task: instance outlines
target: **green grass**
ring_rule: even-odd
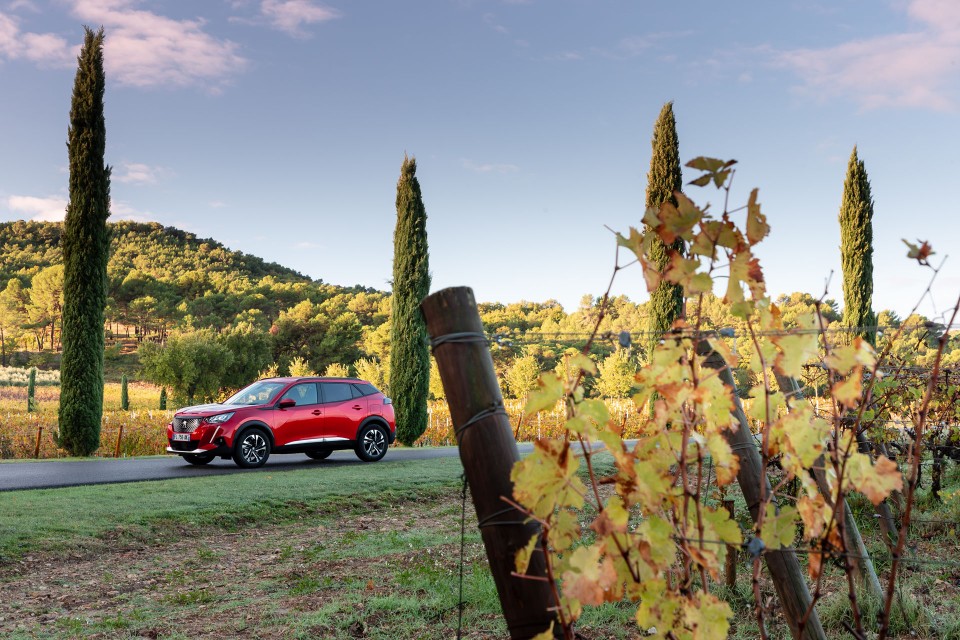
[[[428,460],[365,465],[321,465],[298,471],[266,472],[124,484],[88,486],[43,490],[0,492],[0,513],[16,514],[16,518],[0,518],[0,557],[11,559],[35,549],[65,550],[107,538],[120,541],[143,540],[153,542],[210,527],[231,531],[250,524],[278,524],[294,521],[308,514],[337,514],[339,518],[400,502],[428,499],[453,492],[459,484],[462,468],[457,457]],[[410,543],[398,538],[396,544]]]

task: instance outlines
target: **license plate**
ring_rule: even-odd
[[[187,433],[175,433],[171,436],[173,441],[189,441],[191,438],[191,434]]]

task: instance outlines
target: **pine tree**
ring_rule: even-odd
[[[658,209],[665,200],[676,204],[674,192],[682,189],[682,177],[679,156],[679,146],[672,102],[668,102],[663,107],[655,124],[652,142],[652,154],[646,194],[646,207]],[[650,334],[648,349],[649,355],[663,335],[683,313],[683,293],[682,286],[661,282],[651,294],[648,330]],[[661,271],[668,264],[670,248],[679,251],[683,251],[683,240],[677,239],[669,249],[659,237],[655,237],[651,247],[650,256]]]
[[[129,408],[128,381],[126,374],[121,374],[121,394],[120,398],[121,410],[127,411]]]
[[[68,137],[69,165],[69,202],[64,223],[62,242],[64,265],[64,302],[62,318],[62,340],[61,391],[59,413],[60,445],[73,455],[89,455],[99,447],[104,385],[104,312],[107,288],[106,268],[108,259],[110,237],[106,222],[109,215],[110,168],[104,164],[106,130],[103,112],[105,77],[103,67],[103,28],[95,32],[85,27],[85,39],[80,52],[72,99]]]
[[[864,162],[860,159],[855,145],[848,164],[839,216],[841,232],[841,261],[843,277],[843,291],[844,305],[843,322],[845,327],[856,328],[852,335],[859,335],[875,345],[876,328],[876,317],[872,310],[873,276],[872,253],[872,229],[873,203],[870,185]]]
[[[419,309],[420,302],[429,293],[430,281],[426,225],[426,215],[416,174],[416,159],[405,157],[397,187],[396,205],[397,221],[394,236],[394,258],[390,369],[390,393],[394,400],[398,441],[410,446],[427,428],[427,407],[430,367],[426,325]]]

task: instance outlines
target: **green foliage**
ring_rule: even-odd
[[[350,371],[348,366],[338,363],[332,363],[324,371],[323,375],[326,377],[350,377]]]
[[[875,345],[875,330],[863,328],[876,326],[876,318],[872,310],[873,277],[872,246],[873,237],[872,230],[873,204],[871,189],[864,162],[858,158],[857,147],[853,148],[848,164],[839,216],[841,235],[841,262],[843,274],[844,326],[860,328],[853,332]]]
[[[27,412],[31,412],[35,410],[36,406],[35,394],[37,371],[36,367],[31,367],[29,371],[29,376],[27,386]]]
[[[663,107],[655,124],[652,142],[652,154],[646,194],[646,208],[658,211],[665,202],[677,205],[675,194],[682,189],[682,175],[679,157],[679,145],[672,103],[668,102]],[[648,328],[650,332],[649,351],[653,350],[661,337],[683,313],[683,289],[678,285],[664,280],[659,283],[650,295],[650,311]],[[649,253],[649,259],[656,269],[662,271],[669,264],[670,251],[683,252],[684,241],[678,237],[669,245],[649,228],[646,233],[651,235],[652,241]]]
[[[206,402],[214,400],[220,392],[225,377],[234,359],[233,352],[219,341],[213,331],[204,330],[171,337],[165,346],[145,342],[139,349],[144,378],[156,384],[171,388],[175,402],[191,404],[196,401]]]
[[[125,411],[129,410],[129,404],[128,381],[126,374],[122,374],[121,377],[120,406],[121,410]]]
[[[506,372],[505,378],[507,389],[512,397],[520,399],[525,399],[530,391],[537,387],[537,380],[541,372],[540,366],[536,358],[531,355],[526,355],[515,359],[513,363]]]
[[[637,371],[637,360],[625,349],[619,349],[598,364],[599,377],[594,389],[603,398],[625,398],[630,396],[634,386],[634,378]]]
[[[167,394],[166,387],[162,387],[159,398],[158,408],[163,411],[167,409]]]
[[[368,358],[362,358],[353,363],[353,367],[356,372],[357,377],[369,382],[382,391],[387,392],[388,388],[384,375],[386,371],[379,361]]]
[[[419,308],[420,301],[429,293],[430,281],[426,223],[427,218],[416,173],[416,159],[405,157],[397,187],[396,205],[397,221],[394,236],[393,292],[391,327],[390,388],[396,413],[397,438],[402,444],[410,445],[426,430],[428,418],[427,409],[430,367],[426,325]]]
[[[305,359],[298,356],[292,359],[288,368],[289,375],[295,377],[309,377],[317,375],[310,367],[308,362]]]
[[[109,256],[110,236],[106,221],[110,214],[110,169],[104,162],[106,131],[103,110],[105,79],[103,67],[103,28],[96,33],[85,27],[85,39],[79,56],[71,109],[68,145],[70,163],[69,198],[63,229],[63,288],[65,292],[62,321],[63,353],[61,368],[61,392],[59,412],[60,445],[74,455],[89,455],[99,447],[104,385],[104,311],[107,295],[107,264]]]

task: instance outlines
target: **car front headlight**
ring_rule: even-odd
[[[229,420],[234,414],[234,412],[230,412],[226,413],[220,414],[213,416],[207,417],[204,421],[209,424],[221,424]]]

